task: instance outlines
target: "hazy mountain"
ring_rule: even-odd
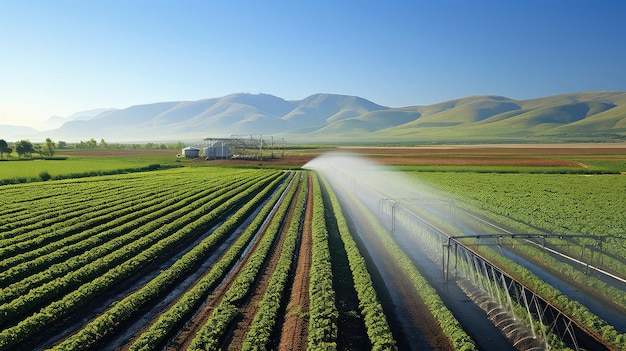
[[[116,109],[110,108],[100,108],[98,109],[94,109],[78,112],[71,115],[65,118],[66,121],[81,120],[88,120],[93,118],[104,112],[114,111]]]
[[[6,141],[15,141],[24,139],[28,139],[36,135],[41,132],[33,128],[23,126],[5,125],[0,125],[0,139],[4,139]]]
[[[67,117],[52,116],[42,123],[38,128],[40,130],[50,130],[59,128],[65,123],[69,121],[80,120],[88,120],[93,118],[99,114],[103,112],[114,110],[110,108],[102,108],[98,109],[95,109],[78,112],[71,115]]]
[[[64,124],[67,120],[63,117],[57,116],[51,116],[45,121],[40,125],[37,126],[39,130],[48,130],[58,128]]]
[[[117,110],[109,109],[86,111],[66,118],[64,124],[58,128],[33,135],[33,130],[12,128],[10,135],[6,126],[0,127],[0,139],[49,138],[71,142],[93,138],[116,142],[131,141],[185,140],[236,135],[262,134],[280,136],[295,142],[372,143],[414,143],[523,142],[612,141],[626,140],[626,92],[583,92],[524,100],[488,95],[467,97],[430,105],[395,108],[385,107],[359,97],[333,94],[316,94],[300,100],[287,100],[268,94],[236,94],[196,101],[178,101],[139,105]]]

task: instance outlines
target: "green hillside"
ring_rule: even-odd
[[[477,96],[448,101],[432,105],[400,108],[375,111],[329,124],[321,128],[294,136],[300,139],[312,138],[322,141],[338,141],[357,140],[372,143],[470,143],[483,142],[563,142],[590,141],[601,142],[626,140],[626,92],[583,92],[526,100],[515,100],[498,96]]]

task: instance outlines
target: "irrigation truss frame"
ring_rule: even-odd
[[[444,285],[448,282],[451,250],[454,246],[455,265],[454,270],[457,282],[468,295],[480,296],[474,301],[483,309],[498,328],[502,327],[502,331],[516,347],[526,343],[525,350],[549,349],[545,328],[533,326],[533,316],[573,349],[580,350],[579,338],[584,337],[587,343],[594,343],[600,350],[604,347],[596,336],[588,333],[587,329],[537,293],[477,253],[461,241],[465,239],[492,239],[501,240],[505,238],[524,239],[536,245],[532,238],[590,238],[582,235],[548,234],[521,234],[513,233],[451,236],[424,218],[402,205],[399,201],[426,203],[434,201],[448,206],[451,214],[457,211],[464,211],[454,206],[453,202],[444,200],[413,198],[391,199],[370,189],[371,195],[378,197],[378,209],[379,219],[388,214],[391,224],[391,232],[395,230],[399,224],[423,238],[428,236],[437,238],[430,245],[440,247]],[[513,305],[523,306],[526,316],[522,316],[515,312]],[[610,274],[596,267],[568,256],[572,259],[593,269]],[[497,306],[507,306],[497,310],[493,301],[497,301]],[[510,325],[503,326],[503,317]],[[497,243],[482,243],[486,245],[497,245]],[[604,238],[597,238],[600,243]],[[525,327],[521,323],[527,323]]]

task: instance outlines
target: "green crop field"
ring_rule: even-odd
[[[306,160],[320,148],[287,150],[294,157],[280,170],[280,161],[267,167],[254,160],[248,164],[177,159],[175,154],[80,155],[70,154],[47,160],[27,159],[0,162],[0,331],[0,350],[118,348],[155,351],[164,347],[199,350],[225,347],[250,350],[291,347],[318,349],[404,349],[413,333],[426,336],[428,346],[446,350],[484,348],[467,322],[459,319],[434,284],[384,220],[365,200],[348,177],[319,171],[295,170],[293,162]],[[588,168],[555,166],[537,167],[486,165],[397,165],[392,173],[406,175],[411,180],[410,187],[426,184],[431,194],[453,199],[454,206],[527,233],[583,234],[604,240],[600,251],[593,240],[568,242],[565,253],[597,263],[604,269],[623,277],[626,257],[626,176],[619,174],[625,162],[619,155],[605,158],[567,156],[574,162],[585,162]],[[482,249],[483,254],[538,291],[596,334],[607,346],[620,348],[626,344],[625,335],[510,260],[503,259],[496,250]],[[578,286],[596,290],[598,298],[626,304],[626,292],[588,276],[578,268],[554,260],[544,252],[529,245],[518,249],[517,254],[531,256]],[[399,311],[392,308],[390,295],[400,293],[412,302]],[[408,330],[397,327],[396,317],[415,321]],[[549,345],[556,350],[564,347],[553,334]],[[387,275],[393,275],[394,291],[390,291]],[[381,257],[391,272],[379,266]],[[383,191],[392,184],[378,183]]]
[[[551,232],[564,234],[615,235],[626,238],[626,177],[620,175],[533,174],[484,173],[467,172],[415,172],[410,175],[447,193],[454,198],[501,215],[513,218],[536,228],[541,228]]]
[[[119,156],[66,156],[60,155],[52,159],[31,159],[4,161],[0,162],[0,184],[18,183],[42,180],[42,175],[47,174],[52,179],[74,178],[95,175],[130,172],[148,168],[173,167],[178,165],[175,153],[173,151],[171,155],[157,155]]]

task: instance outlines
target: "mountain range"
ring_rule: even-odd
[[[455,143],[621,141],[626,140],[626,92],[615,91],[573,93],[523,100],[491,95],[472,96],[429,105],[394,108],[380,105],[360,97],[334,94],[315,94],[301,100],[287,100],[268,94],[248,94],[242,93],[195,101],[174,101],[132,106],[124,109],[103,109],[80,112],[65,119],[58,117],[48,123],[63,124],[55,128],[42,131],[13,126],[0,126],[0,138],[10,141],[29,138],[35,142],[47,138],[71,142],[93,138],[116,142],[196,140],[208,137],[227,137],[233,135],[270,135],[284,138],[289,142],[364,144],[402,144]]]

